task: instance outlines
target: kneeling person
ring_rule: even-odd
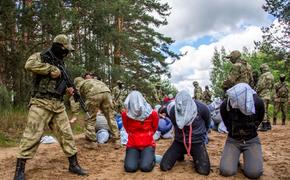
[[[208,155],[205,144],[207,136],[207,132],[209,128],[210,124],[210,114],[207,106],[199,101],[193,100],[189,94],[185,91],[180,91],[176,96],[175,100],[167,105],[160,108],[162,108],[159,112],[165,112],[166,114],[171,120],[174,126],[175,133],[174,140],[172,144],[166,152],[163,157],[161,161],[160,166],[161,170],[165,171],[169,170],[173,167],[177,160],[184,160],[184,153],[192,157],[195,169],[197,173],[204,175],[208,175],[210,171],[210,163]]]
[[[244,173],[248,178],[255,179],[261,176],[263,172],[263,160],[262,155],[261,144],[257,133],[257,129],[259,125],[262,121],[264,117],[265,108],[264,107],[263,101],[249,85],[245,83],[240,83],[231,88],[227,92],[228,98],[223,102],[220,108],[221,115],[225,125],[229,133],[225,144],[220,163],[220,174],[224,176],[231,176],[236,174],[238,166],[240,154],[243,153],[244,163]]]
[[[132,91],[127,97],[124,104],[125,104],[126,111],[122,112],[122,116],[123,126],[128,134],[128,141],[126,147],[126,151],[125,162],[124,167],[126,172],[134,172],[139,169],[144,172],[151,172],[155,164],[155,147],[156,145],[153,136],[158,127],[158,122],[159,118],[157,112],[152,110],[151,106],[147,103],[145,99],[140,92],[136,91]]]

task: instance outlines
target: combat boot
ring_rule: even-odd
[[[273,125],[276,125],[276,118],[273,118]]]
[[[259,126],[257,130],[260,131],[267,131],[268,130],[267,123],[267,122],[262,121],[262,122]]]
[[[268,122],[267,120],[266,125],[267,130],[271,130],[271,124],[269,120]]]
[[[69,163],[69,172],[70,172],[83,176],[88,175],[86,171],[80,167],[79,163],[78,165],[77,155],[76,154],[70,157],[68,157]]]
[[[118,139],[114,139],[113,142],[114,146],[114,150],[115,148],[116,150],[121,148],[121,145]]]
[[[15,173],[14,180],[25,180],[25,167],[26,159],[18,158],[17,158],[16,168]]]
[[[92,149],[96,150],[100,147],[99,146],[96,142],[91,141],[87,141],[84,145],[84,147],[88,149]]]
[[[285,119],[282,119],[282,125],[285,125]]]

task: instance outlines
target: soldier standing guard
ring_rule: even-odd
[[[203,102],[207,104],[209,104],[213,101],[211,101],[212,93],[209,89],[209,88],[206,84],[205,89],[205,91],[203,93]]]
[[[124,84],[121,80],[117,80],[117,86],[115,86],[112,90],[112,94],[114,109],[116,112],[120,114],[121,112],[124,108],[124,101],[128,93],[126,89],[124,88]]]
[[[25,69],[33,73],[34,79],[33,90],[31,94],[30,107],[27,119],[27,125],[23,133],[23,136],[20,142],[15,174],[14,180],[21,180],[25,179],[25,164],[27,159],[32,159],[38,147],[46,125],[53,131],[63,151],[68,158],[69,162],[69,171],[79,175],[84,175],[88,174],[79,166],[77,159],[77,151],[75,143],[63,100],[63,96],[66,90],[71,95],[73,95],[73,88],[66,88],[66,85],[62,87],[59,86],[63,80],[60,70],[54,65],[59,64],[64,65],[63,59],[67,56],[69,52],[74,50],[67,36],[62,34],[60,34],[54,38],[52,46],[47,50],[31,55],[28,59],[25,65]],[[53,64],[47,59],[49,58],[57,63]]]
[[[287,109],[288,97],[289,91],[288,87],[287,82],[285,82],[286,77],[284,74],[280,74],[280,82],[276,83],[274,86],[275,95],[274,96],[274,112],[273,121],[273,125],[276,125],[276,120],[278,112],[281,110],[282,114],[282,125],[285,125],[286,119]]]
[[[197,81],[193,81],[194,90],[194,94],[193,98],[196,100],[202,100],[202,90]]]
[[[251,65],[246,62],[246,60],[242,59],[241,58],[241,54],[239,51],[235,50],[236,51],[232,51],[229,56],[225,56],[231,61],[229,62],[233,63],[233,67],[231,69],[227,78],[223,83],[222,87],[225,91],[230,88],[239,83],[246,83],[252,86],[253,86],[253,82],[252,69]]]
[[[274,77],[271,72],[270,73],[269,66],[265,63],[260,66],[261,75],[258,80],[257,87],[256,91],[259,96],[263,100],[265,108],[265,115],[263,120],[259,128],[259,130],[264,131],[271,130],[271,124],[269,119],[268,110],[269,105],[271,97],[270,98],[271,94],[274,84]]]
[[[161,88],[161,84],[162,83],[158,82],[155,87],[154,90],[154,94],[153,94],[155,102],[155,104],[162,104],[163,97],[163,93]]]

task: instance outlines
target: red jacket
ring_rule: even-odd
[[[137,120],[132,119],[127,116],[127,112],[122,112],[122,116],[123,126],[128,134],[128,137],[127,148],[135,148],[142,149],[149,146],[155,147],[156,145],[153,136],[158,127],[158,123],[159,119],[158,113],[156,111],[152,111],[152,112],[149,117],[142,122]]]

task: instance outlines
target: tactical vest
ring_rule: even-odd
[[[49,74],[45,75],[35,74],[33,80],[33,91],[32,89],[31,95],[32,97],[41,98],[51,99],[54,98],[61,100],[63,100],[63,95],[65,94],[66,86],[63,85],[63,79],[61,78],[52,79]],[[50,54],[46,54],[49,52],[47,51],[40,53],[41,60],[43,63],[47,63],[52,64],[49,61],[48,57],[52,58]],[[61,88],[59,87],[62,86]]]
[[[277,94],[277,97],[282,98],[288,98],[288,91],[287,86],[285,82],[284,82],[278,86],[276,90]]]

